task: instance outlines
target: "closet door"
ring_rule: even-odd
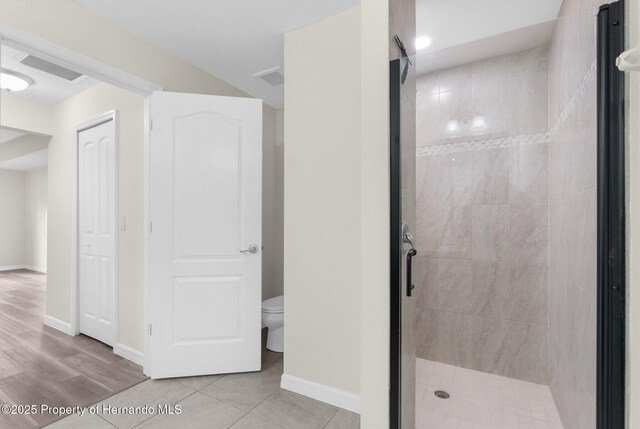
[[[78,266],[79,281],[78,285],[79,329],[81,333],[113,346],[115,341],[115,288],[116,232],[115,210],[116,164],[115,121],[113,117],[106,121],[78,132],[78,166],[79,170],[78,183],[78,253],[79,257]]]

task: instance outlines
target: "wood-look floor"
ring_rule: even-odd
[[[88,406],[136,384],[146,379],[141,367],[114,354],[109,346],[83,335],[73,337],[43,325],[45,305],[46,276],[26,270],[0,271],[0,404],[35,405],[39,408],[43,404],[51,406]],[[29,416],[7,415],[0,413],[0,428],[16,429],[40,427],[59,419],[56,415],[38,414]]]

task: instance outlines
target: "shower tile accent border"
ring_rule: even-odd
[[[534,134],[528,134],[482,139],[463,141],[441,145],[423,146],[417,148],[416,153],[418,157],[442,154],[465,152],[490,149],[503,148],[523,144],[537,144],[548,143],[549,139],[548,133],[538,133]]]
[[[442,154],[465,152],[477,150],[503,148],[521,144],[535,144],[548,143],[553,135],[555,135],[559,129],[575,109],[588,87],[596,79],[597,66],[594,61],[569,100],[548,132],[542,133],[517,135],[461,141],[440,145],[422,146],[416,148],[416,155],[419,157]]]
[[[559,129],[579,104],[579,103],[583,98],[588,87],[596,79],[597,71],[597,63],[594,61],[589,68],[571,97],[560,113],[547,134],[550,137],[556,134]]]

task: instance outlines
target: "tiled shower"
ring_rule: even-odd
[[[544,46],[435,72],[419,77],[417,103],[419,113],[417,171],[418,191],[417,208],[418,280],[418,357],[534,382],[544,382],[547,378],[548,303],[547,299],[548,209],[547,187],[548,165],[547,116],[548,48]],[[438,116],[439,126],[433,128],[431,118]]]
[[[417,196],[416,322],[418,358],[439,364],[426,364],[431,371],[443,364],[545,386],[565,429],[595,429],[596,353],[596,149],[595,14],[601,0],[565,0],[549,37],[543,44],[471,62],[428,70],[417,76]]]

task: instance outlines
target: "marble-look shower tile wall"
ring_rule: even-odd
[[[597,277],[596,267],[597,213],[597,176],[596,27],[596,8],[604,2],[600,0],[565,0],[550,44],[549,65],[549,122],[550,126],[549,161],[549,218],[550,222],[549,247],[549,384],[565,429],[596,429],[596,355],[597,333],[596,317]]]
[[[547,382],[548,327],[547,270],[548,201],[547,180],[548,146],[547,141],[548,119],[548,48],[544,46],[525,51],[493,58],[420,76],[417,83],[418,143],[417,174],[417,258],[416,275],[418,357],[463,367],[540,383]]]

